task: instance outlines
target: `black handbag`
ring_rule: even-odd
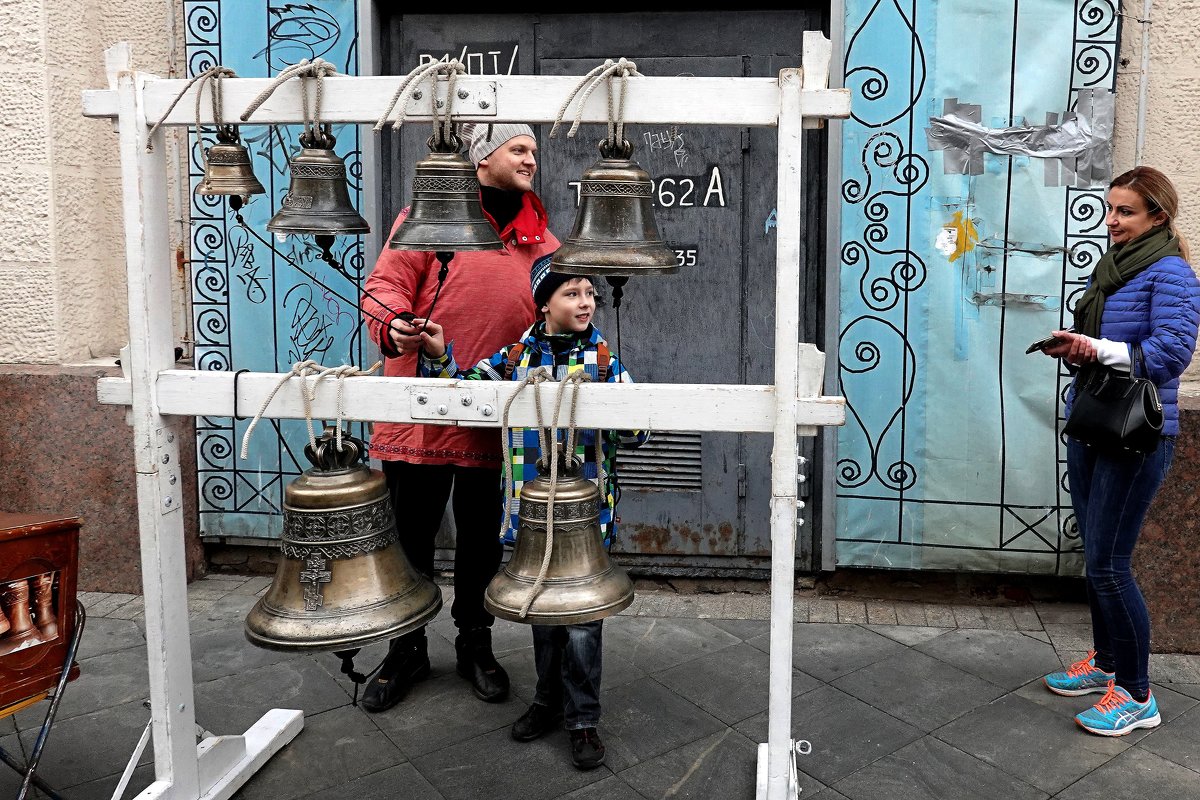
[[[1140,453],[1150,453],[1156,450],[1162,437],[1163,409],[1155,384],[1150,379],[1135,377],[1140,372],[1145,375],[1144,357],[1139,343],[1132,346],[1132,362],[1130,373],[1119,372],[1098,364],[1086,366],[1076,381],[1073,405],[1063,430],[1066,435],[1099,449],[1116,451],[1125,450]]]

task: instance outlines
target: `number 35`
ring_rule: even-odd
[[[677,261],[677,265],[681,267],[688,266],[694,266],[696,263],[696,249],[675,249],[675,253]]]

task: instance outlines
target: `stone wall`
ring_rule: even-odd
[[[5,114],[6,147],[0,149],[0,204],[7,216],[5,247],[0,252],[0,311],[6,323],[0,328],[0,363],[68,364],[117,353],[126,341],[126,298],[120,178],[116,135],[110,122],[81,117],[82,90],[107,87],[103,51],[117,41],[131,42],[137,68],[165,75],[171,72],[168,0],[130,0],[120,3],[54,0],[18,0],[0,4],[0,108]],[[180,291],[180,321],[184,293]]]
[[[96,379],[121,375],[119,368],[99,365],[87,367],[0,366],[0,407],[5,410],[7,429],[0,441],[0,485],[3,489],[2,511],[67,514],[81,517],[79,590],[142,593],[134,452],[125,407],[99,404],[96,400]],[[189,580],[206,572],[198,530],[197,493],[194,468],[183,470],[182,498]],[[182,464],[195,464],[195,437],[193,420],[186,419],[179,426]]]
[[[1180,653],[1200,653],[1200,396],[1192,394],[1180,397],[1180,434],[1177,441],[1173,465],[1152,505],[1134,554],[1134,572],[1150,609],[1152,625],[1152,651],[1157,652]]]
[[[109,121],[82,117],[82,91],[107,87],[103,51],[119,41],[130,42],[136,68],[165,76],[173,74],[172,39],[181,9],[169,0],[127,0],[118,4],[93,0],[12,0],[0,3],[0,102],[6,137],[0,152],[0,207],[5,210],[5,242],[0,254],[0,404],[8,426],[0,444],[0,507],[5,511],[67,513],[82,516],[80,589],[141,593],[137,506],[131,429],[125,423],[125,409],[97,403],[95,380],[102,375],[119,375],[114,358],[128,339],[124,236],[117,134]],[[189,578],[202,573],[204,566],[197,538],[195,468],[185,471],[185,511],[189,535]],[[186,283],[174,249],[160,255],[175,280],[177,331],[186,331]],[[183,444],[184,463],[196,463],[191,420]],[[172,218],[179,218],[176,190],[170,189]],[[177,135],[171,135],[171,153],[177,152]],[[180,225],[174,225],[171,237],[180,239]]]
[[[1173,180],[1181,197],[1180,230],[1193,247],[1192,267],[1200,265],[1200,86],[1200,60],[1196,54],[1196,35],[1200,28],[1200,3],[1196,0],[1153,0],[1151,12],[1148,83],[1142,163],[1161,169]],[[1141,78],[1143,0],[1122,0],[1124,16],[1116,93],[1117,99],[1114,138],[1114,169],[1117,174],[1135,166],[1139,89]],[[1186,376],[1200,379],[1200,359],[1195,359]]]

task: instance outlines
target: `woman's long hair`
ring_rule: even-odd
[[[1161,211],[1168,216],[1167,226],[1170,232],[1178,240],[1182,256],[1186,261],[1190,261],[1190,252],[1187,242],[1176,226],[1176,220],[1179,208],[1179,196],[1170,179],[1162,172],[1152,167],[1138,166],[1118,176],[1111,181],[1110,188],[1124,188],[1135,192],[1141,196],[1146,204],[1148,212],[1153,216]]]

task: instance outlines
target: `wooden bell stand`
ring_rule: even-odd
[[[272,709],[244,734],[213,737],[196,744],[179,472],[178,416],[231,416],[235,413],[234,373],[174,369],[166,150],[160,133],[151,152],[146,151],[149,129],[183,88],[184,80],[166,80],[132,70],[128,44],[106,50],[110,89],[83,92],[84,116],[114,118],[119,138],[127,263],[130,344],[122,363],[125,377],[99,380],[99,401],[130,406],[135,448],[156,778],[139,800],[220,800],[230,797],[267,759],[298,734],[303,724],[301,710]],[[803,69],[785,69],[775,78],[646,77],[629,80],[624,112],[626,123],[777,127],[778,175],[774,385],[644,384],[582,385],[577,419],[579,427],[772,433],[770,676],[768,742],[759,747],[758,800],[796,798],[791,727],[791,683],[795,542],[798,519],[798,435],[816,435],[817,428],[845,422],[844,397],[821,396],[825,358],[813,345],[799,342],[802,129],[850,115],[850,92],[826,88],[831,45],[821,33],[806,32],[803,43]],[[499,427],[501,410],[517,384],[413,378],[358,377],[345,382],[343,404],[347,419]],[[454,112],[457,121],[551,123],[579,76],[466,76],[459,77]],[[403,77],[327,77],[321,118],[331,123],[374,124]],[[294,80],[281,84],[246,124],[302,123],[301,89]],[[237,383],[236,408],[260,408],[282,375],[246,372]],[[246,108],[272,81],[234,78],[221,81],[225,108]],[[305,414],[297,377],[267,406],[265,417],[303,419]],[[318,388],[312,415],[328,419],[337,417],[337,385],[328,381]],[[538,417],[528,392],[511,406],[512,426],[534,426]],[[194,87],[165,120],[168,126],[194,125]],[[606,96],[596,91],[583,110],[584,123],[607,123]],[[405,122],[430,124],[429,100],[409,102]],[[558,395],[552,383],[544,390],[544,414],[551,414]]]

